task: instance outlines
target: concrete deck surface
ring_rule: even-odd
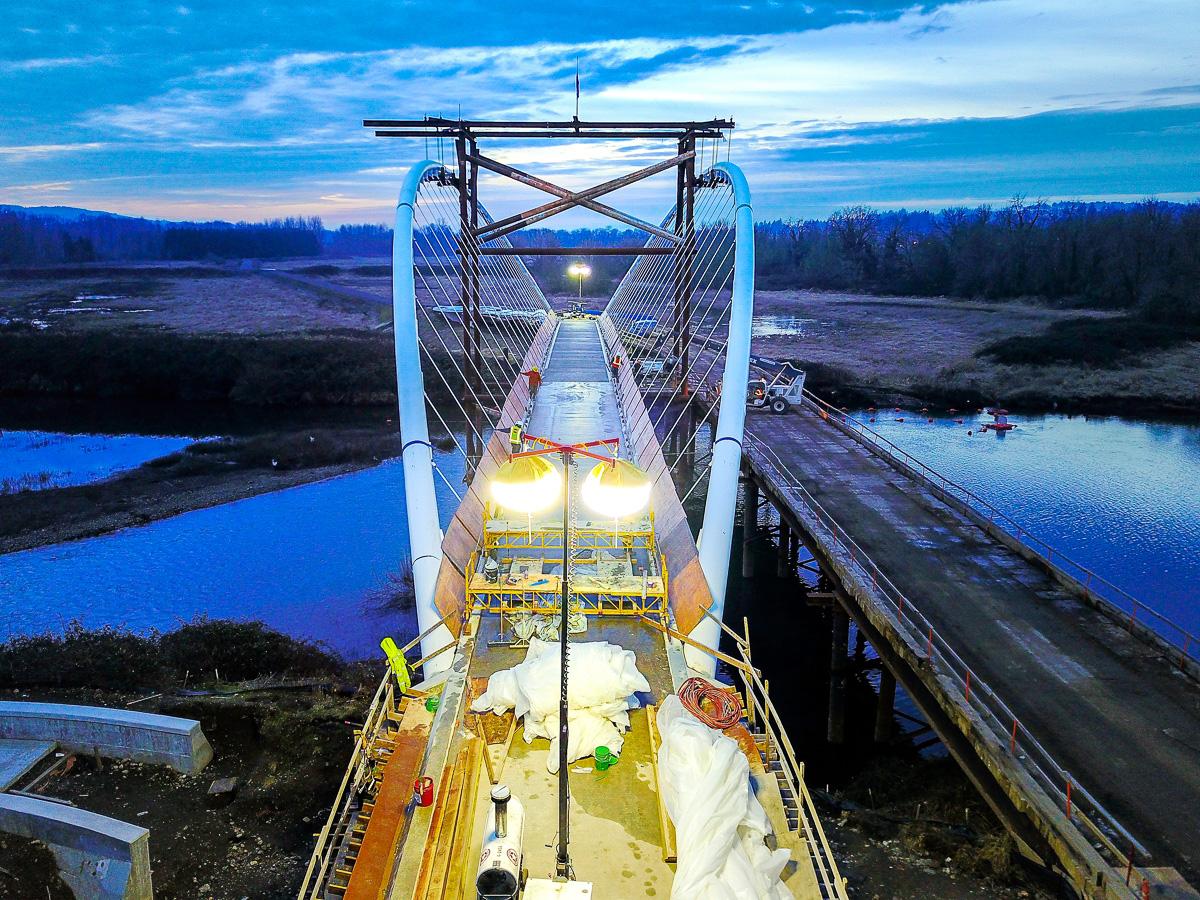
[[[56,750],[57,744],[53,741],[0,739],[0,792],[6,791],[15,784],[42,760]]]

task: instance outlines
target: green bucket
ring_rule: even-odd
[[[434,712],[438,709],[439,703],[439,698],[436,696],[431,696],[426,699],[425,706],[428,711]]]
[[[594,755],[596,763],[596,769],[600,771],[606,771],[616,760],[611,754],[609,750],[606,746],[598,746],[595,751]]]

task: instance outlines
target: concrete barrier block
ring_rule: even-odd
[[[197,721],[175,717],[100,707],[78,706],[61,704],[0,701],[0,738],[56,741],[65,751],[91,754],[97,747],[103,756],[129,759],[147,763],[168,765],[186,774],[196,774],[212,759],[212,750]]]
[[[40,841],[46,844],[55,856],[61,876],[79,900],[153,900],[149,852],[149,832],[141,827],[62,804],[14,795],[0,794],[0,830]]]

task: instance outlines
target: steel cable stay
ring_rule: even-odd
[[[632,311],[634,315],[625,317],[635,325],[640,321],[645,321],[644,316],[650,316],[655,321],[664,314],[668,305],[674,302],[673,285],[668,285],[670,292],[663,290],[658,297],[651,293]],[[633,357],[642,360],[654,357],[674,336],[669,329],[663,328],[661,332],[661,337],[653,338],[654,330],[649,346],[645,346],[640,356]],[[683,319],[682,330],[689,331],[695,318],[690,307],[687,316]],[[705,275],[714,262],[711,255],[705,254]],[[630,335],[635,333],[632,328],[618,329]],[[728,260],[729,247],[718,266]],[[699,293],[703,296],[710,288],[703,288]]]
[[[513,307],[519,312],[549,311],[549,307],[527,271],[523,280],[513,260],[504,260],[504,264],[498,266],[479,258],[478,245],[465,241],[469,256],[473,265],[478,265],[481,277],[479,281],[481,294],[486,293],[488,297],[498,308]],[[426,230],[446,258],[457,258],[459,239],[451,237],[453,229],[446,223],[445,219],[457,220],[459,211],[453,210],[453,216],[443,213],[436,225],[431,224]],[[520,334],[521,340],[515,341],[518,346],[527,341],[541,324],[540,318],[535,326],[530,320],[536,316],[501,317],[498,322],[508,335]],[[520,285],[510,284],[508,278],[490,277],[496,269],[507,270],[509,277],[516,276],[515,281],[524,282]],[[443,289],[440,295],[449,301],[442,306],[454,306],[455,298]],[[530,328],[529,335],[522,335],[519,329],[523,326]],[[460,262],[456,267],[461,279],[462,269]],[[455,246],[452,250],[446,243],[452,239]],[[445,207],[446,203],[443,197],[438,204]],[[524,293],[519,289],[524,286]]]
[[[702,349],[696,360],[711,354],[711,361],[698,380],[705,383],[723,356],[725,341],[715,353],[711,352],[716,333],[724,323],[729,310],[728,305],[712,316],[732,276],[732,268],[727,266],[734,244],[728,216],[734,205],[731,191],[708,192],[697,208],[698,232],[687,235],[686,248],[695,248],[693,258],[700,260],[699,268],[693,263],[683,288],[686,292],[692,283],[691,300],[699,299],[699,303],[689,302],[677,329],[687,335],[697,321],[706,324],[706,334],[690,336],[689,344],[698,344]],[[617,289],[607,311],[632,359],[642,361],[661,353],[668,341],[675,339],[676,327],[658,329],[657,321],[676,300],[678,285],[677,267],[673,259],[643,257],[631,269]],[[694,395],[688,397],[662,441],[669,441],[696,400]],[[644,335],[635,334],[637,323],[652,315],[656,323],[649,342],[639,339]],[[662,376],[668,383],[682,364],[682,357],[673,360]],[[656,431],[671,410],[671,404],[666,404],[653,419]],[[689,384],[697,381],[694,369],[686,375]],[[664,221],[664,227],[674,220],[674,211]],[[646,246],[650,246],[661,239],[651,237]],[[646,372],[639,380],[644,385],[649,378]],[[722,179],[713,186],[727,184]]]
[[[661,260],[655,260],[648,266],[642,260],[633,268],[615,295],[609,314],[624,337],[638,334],[637,324],[648,312],[656,320],[664,314],[666,306],[674,301],[674,282],[666,277],[665,266]],[[728,252],[733,249],[731,243],[719,261],[714,256],[721,246],[714,243],[729,234],[727,228],[704,227],[696,247],[696,255],[703,261],[702,268],[696,281],[703,282],[715,264],[718,270],[728,261]],[[644,342],[640,352],[636,350],[630,355],[636,359],[650,358],[673,337],[672,330],[655,326],[652,331],[648,347]],[[690,305],[682,321],[682,330],[687,331],[696,319],[695,310]],[[702,296],[711,289],[711,285],[705,285],[697,292]],[[639,342],[629,341],[630,345],[637,349]],[[708,316],[713,303],[704,314]]]
[[[675,259],[671,257],[653,258],[648,259],[643,256],[631,270],[618,288],[609,307],[609,311],[614,320],[630,318],[629,309],[638,302],[639,293],[651,296],[656,287],[666,288],[673,287],[673,272],[666,278],[666,267],[675,268]],[[665,247],[659,238],[653,238],[646,243],[646,247]],[[676,214],[674,208],[664,220],[664,228],[674,222]],[[702,197],[701,220],[707,218]],[[692,247],[697,246],[692,234]]]
[[[465,423],[482,445],[486,443],[486,439],[475,425],[455,390],[446,378],[440,363],[424,340],[418,337],[419,344],[449,394],[462,415]],[[454,352],[446,343],[441,329],[439,329],[423,305],[417,304],[420,311],[460,377],[463,381],[464,385],[468,384],[467,378],[454,356]],[[418,275],[426,286],[426,290],[432,295],[434,290],[429,288],[423,274],[418,272]],[[455,434],[449,428],[439,411],[438,418],[450,434]],[[478,405],[483,406],[477,394],[472,389],[472,395]],[[460,445],[455,437],[455,446],[466,456],[466,452]],[[437,408],[426,391],[426,396],[430,404]]]
[[[444,302],[436,304],[443,308],[439,311],[445,321],[448,330],[454,333],[461,352],[466,356],[467,349],[452,320],[447,313],[447,308],[454,308],[454,298],[443,288],[441,279],[434,280],[440,290],[435,291],[430,286],[423,273],[419,273],[428,293],[436,300],[439,296]],[[513,343],[519,350],[530,344],[537,330],[530,323],[528,335],[519,330],[523,323],[516,317],[499,317],[499,327],[508,338],[514,338]],[[481,277],[478,281],[480,298],[485,297],[498,308],[506,308],[505,300],[512,300],[512,294],[502,295],[504,288],[500,286],[493,292],[493,282],[501,280],[487,277],[488,271],[481,269]],[[506,381],[510,383],[516,372],[511,370],[505,373],[508,377],[498,377],[496,368],[487,354],[479,354],[498,390],[507,391]],[[438,249],[450,259],[451,251],[442,237],[449,230],[440,224],[436,227],[426,227],[425,234],[433,239]],[[504,360],[504,366],[511,366],[504,353],[499,352],[499,343],[488,334],[488,329],[479,329],[481,344],[493,352],[497,359]],[[503,406],[489,389],[492,407]],[[463,328],[469,327],[466,322],[467,310],[462,309]],[[453,253],[457,257],[457,247]],[[539,319],[537,327],[542,326]],[[508,340],[504,342],[507,349]]]
[[[471,396],[480,407],[502,408],[503,403],[497,396],[497,391],[506,390],[520,368],[507,357],[515,348],[523,357],[545,316],[500,316],[494,326],[502,339],[491,333],[492,327],[479,329],[479,348],[488,351],[479,355],[481,366],[475,371],[488,377],[480,380],[490,402],[486,404],[455,358],[456,350],[446,338],[444,331],[451,331],[458,352],[467,355],[466,344],[446,311],[458,298],[451,295],[444,277],[433,276],[433,284],[418,265],[416,273],[427,296],[438,306],[445,328],[438,328],[425,304],[419,304],[422,315],[447,354]],[[507,265],[484,265],[479,268],[479,297],[501,309],[515,309],[528,313],[549,311],[548,305],[530,276],[519,277],[518,261],[506,260]],[[456,260],[457,275],[461,278],[463,269],[458,259],[458,246],[451,250],[449,244],[451,230],[445,220],[456,221],[459,217],[456,209],[453,216],[447,214],[444,199],[434,195],[421,198],[428,202],[416,204],[422,228],[414,236],[414,243],[423,243],[435,252],[434,259]],[[477,258],[468,241],[466,249],[472,260]],[[472,431],[482,442],[483,436],[472,422]],[[456,397],[456,403],[465,416],[466,411]],[[514,274],[518,276],[516,285],[509,280]]]

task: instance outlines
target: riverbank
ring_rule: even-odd
[[[1200,343],[1184,343],[1161,349],[1120,346],[1119,337],[1128,327],[1122,312],[1054,308],[1026,300],[991,302],[931,298],[889,297],[813,291],[757,291],[755,300],[756,324],[754,346],[760,355],[795,360],[808,372],[807,386],[836,406],[918,406],[967,408],[997,405],[1025,413],[1060,412],[1171,418],[1194,415],[1200,404]],[[1039,351],[1059,336],[1071,346],[1059,354]],[[1038,351],[1038,361],[1020,361],[1022,345]],[[1090,335],[1097,352],[1078,347],[1083,335]]]
[[[401,447],[398,433],[358,428],[321,428],[200,442],[107,479],[89,484],[0,495],[0,554],[110,533],[188,512],[330,478],[369,467],[399,455]]]
[[[68,631],[65,635],[11,639],[0,647],[0,684],[6,699],[95,705],[197,719],[214,750],[214,760],[197,776],[187,777],[165,767],[78,756],[67,771],[38,786],[38,792],[94,812],[147,827],[155,895],[160,900],[282,900],[294,897],[311,853],[314,835],[327,814],[353,748],[353,722],[361,720],[382,671],[381,665],[348,665],[316,644],[297,640],[256,624],[199,619],[165,635],[142,635],[118,630]],[[41,860],[39,868],[19,871],[21,897],[62,896],[54,867],[47,868],[44,850],[1,835],[0,859]],[[206,792],[217,778],[235,778],[238,785],[230,803],[217,807]],[[0,872],[0,895],[9,896],[4,874]]]

